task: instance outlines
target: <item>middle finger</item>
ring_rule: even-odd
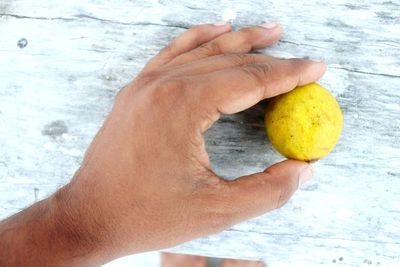
[[[237,53],[233,54],[229,54],[217,55],[205,58],[192,62],[174,67],[168,71],[169,75],[177,77],[182,76],[188,76],[199,75],[234,67],[248,64],[263,63],[273,59],[273,57],[267,55],[257,54],[248,54]]]
[[[254,49],[259,49],[276,43],[279,39],[282,33],[282,29],[280,25],[276,23],[270,23],[266,24],[263,24],[259,26],[244,28],[236,32],[230,32],[222,35],[213,40],[206,43],[186,53],[182,54],[171,61],[165,66],[167,67],[176,66],[195,61],[204,58],[220,54],[233,53],[247,53]]]

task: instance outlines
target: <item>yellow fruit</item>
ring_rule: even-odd
[[[316,83],[298,87],[288,93],[278,96],[271,100],[267,108],[265,116],[265,123],[267,134],[272,145],[283,155],[288,158],[309,161],[313,161],[325,156],[335,147],[341,132],[342,126],[342,114],[339,106],[335,98],[331,95],[329,91]]]

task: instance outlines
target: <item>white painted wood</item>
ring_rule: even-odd
[[[257,24],[267,20],[279,20],[285,27],[285,36],[280,43],[261,52],[284,57],[308,57],[325,59],[329,68],[321,82],[337,96],[344,113],[344,130],[338,145],[332,154],[315,164],[316,178],[298,192],[284,208],[238,225],[220,234],[188,243],[174,249],[174,251],[241,258],[263,258],[272,266],[400,266],[400,2],[396,0],[380,1],[368,0],[361,2],[346,0],[324,1],[244,1],[126,1],[84,0],[58,1],[0,0],[0,216],[5,217],[46,196],[68,181],[76,169],[88,144],[109,111],[116,92],[136,75],[145,62],[177,34],[194,24],[220,20],[224,16],[236,13],[235,27]],[[263,125],[264,103],[235,116],[225,116],[207,134],[207,143],[215,170],[228,178],[258,171],[282,158],[272,149],[265,137]]]
[[[117,259],[102,266],[103,267],[133,267],[131,266],[138,267],[160,267],[161,260],[160,257],[160,253],[156,252],[146,252],[148,253],[144,253],[133,255],[132,255]]]

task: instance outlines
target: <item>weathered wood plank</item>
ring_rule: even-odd
[[[328,71],[321,82],[337,96],[344,113],[344,131],[339,143],[333,154],[315,164],[316,174],[315,180],[299,191],[293,199],[282,209],[238,225],[221,234],[188,243],[174,250],[208,255],[248,258],[264,258],[275,267],[293,263],[316,265],[339,264],[343,266],[362,266],[364,262],[384,266],[399,266],[400,260],[400,3],[396,1],[365,1],[361,4],[346,0],[301,2],[283,1],[93,1],[21,1],[1,0],[0,7],[0,217],[4,217],[44,197],[69,180],[79,164],[85,149],[110,109],[116,92],[136,75],[146,61],[172,38],[193,24],[220,20],[230,10],[236,10],[235,27],[257,24],[265,20],[279,20],[285,27],[285,36],[280,43],[261,52],[284,57],[302,57],[323,58],[328,64]],[[224,116],[207,134],[207,145],[215,170],[224,177],[230,178],[260,170],[282,158],[271,147],[266,139],[263,126],[264,102],[247,111],[233,116]],[[22,49],[17,44],[23,37],[28,44]]]

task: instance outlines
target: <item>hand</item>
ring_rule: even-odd
[[[297,59],[283,60],[264,55],[248,54],[251,50],[274,44],[282,34],[279,24],[272,28],[257,26],[231,32],[230,25],[197,25],[179,36],[150,61],[136,79],[117,94],[114,107],[86,153],[82,165],[70,183],[50,198],[53,224],[56,229],[57,239],[71,247],[71,257],[91,258],[103,262],[123,255],[173,246],[185,241],[223,230],[236,223],[282,206],[295,191],[301,181],[311,178],[311,170],[307,163],[289,160],[274,165],[262,172],[239,178],[234,181],[226,181],[212,171],[202,135],[222,114],[232,114],[247,109],[261,100],[289,91],[296,86],[313,82],[322,76],[325,71],[324,63]]]

